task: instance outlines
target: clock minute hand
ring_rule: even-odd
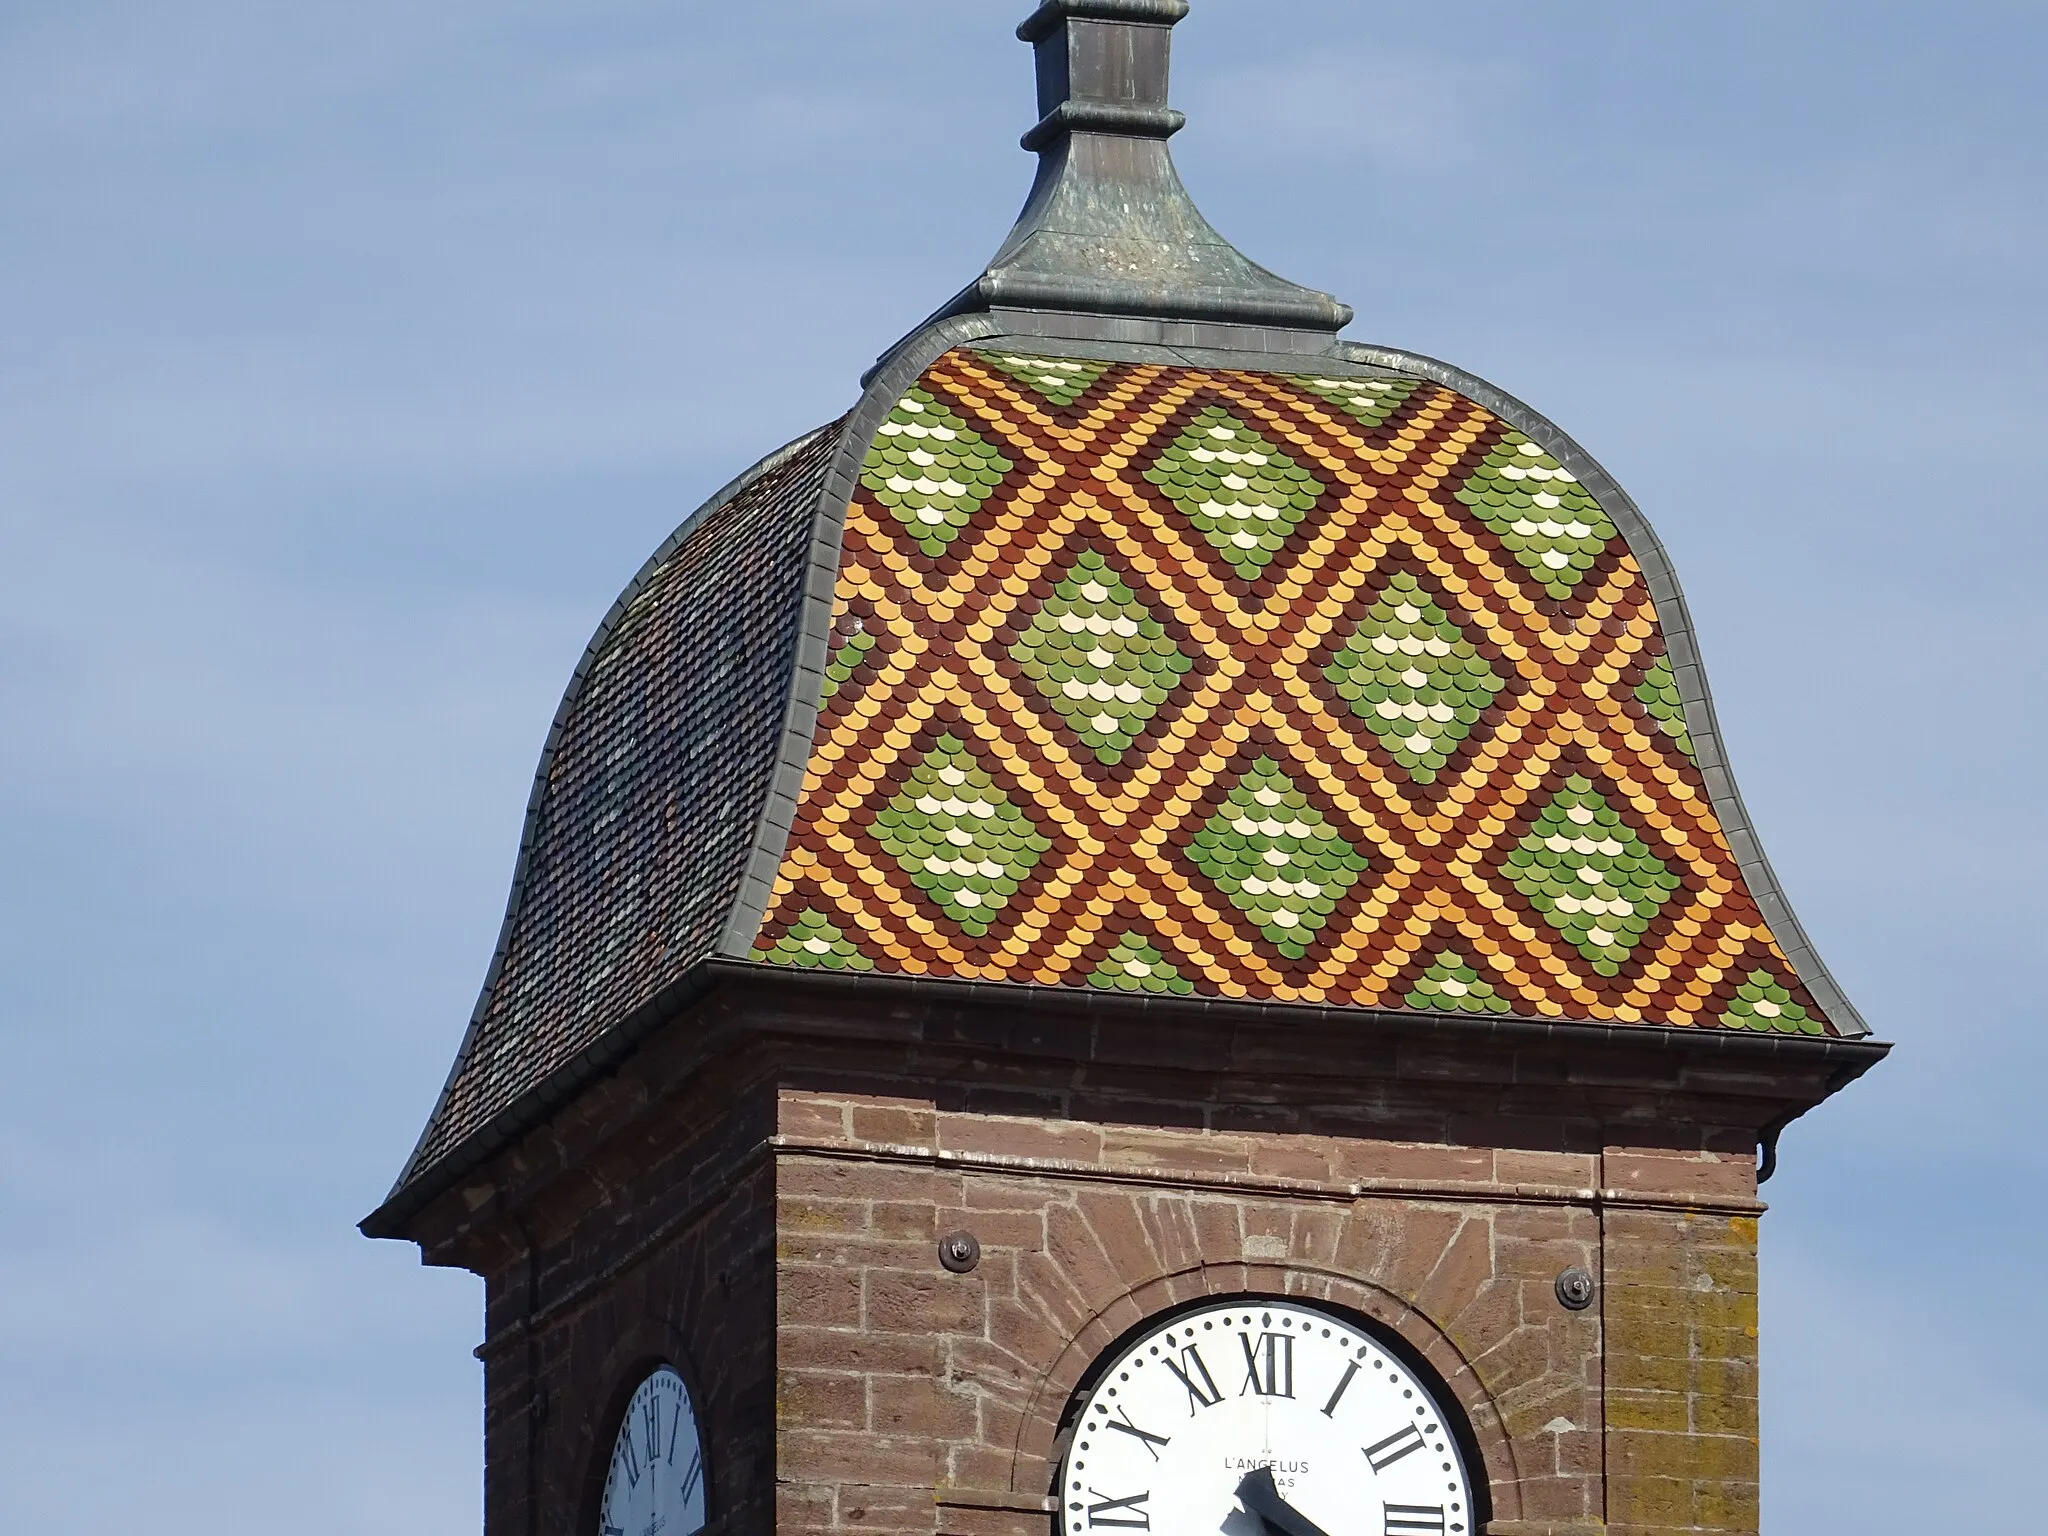
[[[1278,1492],[1270,1467],[1261,1467],[1247,1474],[1236,1488],[1236,1496],[1246,1509],[1258,1517],[1278,1536],[1327,1536],[1324,1531],[1284,1500]]]

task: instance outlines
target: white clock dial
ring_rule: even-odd
[[[1297,1302],[1252,1298],[1205,1306],[1149,1328],[1103,1368],[1077,1417],[1059,1488],[1061,1536],[1109,1536],[1146,1531],[1181,1536],[1471,1536],[1475,1529],[1465,1463],[1440,1405],[1411,1369],[1351,1322]]]
[[[619,1427],[603,1495],[599,1536],[690,1536],[705,1525],[705,1479],[701,1440],[687,1389],[677,1372],[665,1366],[655,1371],[634,1394]]]

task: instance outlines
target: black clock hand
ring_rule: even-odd
[[[1270,1467],[1261,1467],[1247,1474],[1236,1488],[1236,1496],[1246,1509],[1258,1517],[1278,1536],[1327,1536],[1318,1526],[1297,1511],[1279,1495]]]

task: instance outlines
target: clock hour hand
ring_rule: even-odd
[[[1247,1510],[1258,1517],[1277,1536],[1327,1536],[1321,1528],[1294,1509],[1278,1492],[1270,1467],[1261,1467],[1247,1474],[1236,1488],[1236,1496]]]

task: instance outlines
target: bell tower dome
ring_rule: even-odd
[[[1037,61],[1036,179],[1016,225],[982,273],[880,358],[847,415],[768,455],[691,514],[626,587],[577,667],[542,753],[500,942],[442,1097],[390,1196],[363,1226],[486,1279],[487,1535],[846,1531],[991,1536],[1218,1530],[1242,1536],[1574,1536],[1757,1532],[1757,1197],[1782,1129],[1884,1056],[1799,929],[1730,776],[1678,581],[1644,515],[1584,448],[1520,400],[1444,362],[1341,337],[1350,307],[1256,266],[1198,213],[1171,162],[1167,64],[1186,0],[1047,0],[1018,29]]]

